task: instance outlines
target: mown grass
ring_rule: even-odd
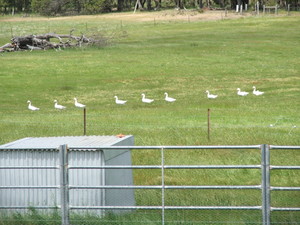
[[[82,110],[73,107],[73,98],[77,97],[79,101],[87,105],[87,135],[115,135],[121,133],[134,135],[136,145],[246,145],[251,144],[300,145],[299,117],[300,101],[300,76],[299,15],[284,17],[255,17],[238,19],[201,22],[173,22],[165,21],[147,22],[119,20],[117,16],[113,19],[109,20],[96,17],[81,19],[81,17],[0,22],[0,43],[7,43],[11,35],[36,34],[50,32],[67,33],[74,27],[77,34],[84,33],[88,35],[100,32],[106,36],[115,38],[111,46],[101,47],[78,48],[60,51],[14,52],[0,55],[1,62],[0,79],[0,144],[29,136],[66,136],[83,134],[83,119]],[[166,174],[166,185],[252,185],[260,183],[260,172],[253,170],[225,170],[221,171],[169,170]],[[236,195],[231,191],[188,191],[171,191],[166,193],[166,203],[172,205],[259,205],[261,196],[257,191],[241,191]],[[256,151],[194,151],[170,151],[166,153],[166,164],[174,165],[183,164],[222,164],[260,164],[260,153]],[[122,224],[135,219],[145,224],[150,221],[160,220],[160,213],[137,213],[120,216],[110,215],[107,222],[99,221],[99,224],[114,224],[112,221],[124,221],[115,224]],[[161,183],[161,172],[157,170],[145,171],[134,171],[135,185],[156,185]],[[300,186],[296,171],[275,171],[271,183],[280,186]],[[161,203],[161,192],[153,190],[149,191],[136,190],[136,200],[138,205],[156,205]],[[133,164],[160,164],[160,154],[155,151],[133,151]],[[299,192],[279,194],[275,191],[272,203],[277,206],[288,206],[299,207]],[[215,214],[204,212],[200,214],[191,211],[184,216],[177,212],[171,213],[169,219],[176,218],[183,224],[189,224],[181,221],[209,221],[215,218]],[[271,164],[286,164],[299,165],[300,155],[295,151],[287,151],[273,155]],[[266,93],[262,96],[254,96],[240,97],[236,95],[236,88],[251,92],[253,84]],[[298,221],[299,216],[292,213],[286,217],[274,216],[274,222]],[[243,214],[240,218],[241,224],[247,224],[247,221],[259,221],[260,215]],[[141,92],[156,100],[152,105],[146,105],[141,103]],[[211,111],[211,137],[207,139],[207,111],[209,107]],[[56,111],[53,106],[54,99],[67,106],[67,110],[60,112]],[[29,98],[34,104],[42,109],[37,112],[28,111],[26,102]],[[162,99],[165,91],[178,100],[174,103],[167,103]],[[114,94],[128,101],[126,105],[121,106],[114,103]],[[207,99],[204,92],[208,89],[220,96],[214,100]],[[221,221],[234,221],[230,215],[219,220]],[[276,123],[274,127],[269,126]]]

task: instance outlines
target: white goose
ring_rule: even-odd
[[[74,98],[75,102],[75,106],[80,108],[84,108],[87,106],[83,104],[82,104],[77,101],[77,98]]]
[[[142,102],[147,103],[151,103],[155,100],[152,99],[149,99],[145,97],[145,94],[142,94]]]
[[[117,98],[119,97],[115,96],[114,95],[116,105],[117,104],[121,104],[121,105],[126,103],[128,101],[126,100],[121,100]]]
[[[207,90],[206,89],[207,96],[207,98],[212,99],[218,98],[216,97],[219,95],[209,94],[211,93]]]
[[[265,93],[263,92],[262,92],[258,90],[257,91],[255,86],[253,86],[253,94],[259,96],[257,95],[262,95]]]
[[[29,103],[28,108],[28,109],[33,111],[37,111],[41,108],[34,107],[36,106],[31,105],[31,101],[29,100],[26,102]]]
[[[170,102],[174,102],[177,100],[175,98],[169,97],[167,92],[164,93],[165,97],[165,101]]]
[[[54,107],[57,109],[61,109],[59,110],[66,109],[66,107],[61,105],[59,105],[57,100],[54,100],[54,104],[55,102]]]
[[[241,91],[241,89],[239,88],[237,88],[237,92],[238,90],[237,95],[242,96],[246,96],[250,93],[249,92]]]

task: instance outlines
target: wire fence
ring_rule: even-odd
[[[88,125],[90,129],[94,129],[93,126],[101,127],[102,124],[110,122],[110,127],[119,126],[119,122],[127,121],[121,125],[128,127],[138,127],[140,123],[144,127],[147,123],[148,127],[152,125],[157,127],[157,121],[166,121],[168,115],[159,115],[155,114],[151,115],[147,115],[147,122],[143,116],[139,116],[131,117],[133,116],[119,111],[113,112],[96,112],[87,110],[85,114],[80,110],[76,112],[75,111],[67,112],[56,112],[52,113],[48,112],[39,112],[35,115],[31,112],[13,112],[6,116],[0,119],[1,124],[18,124],[19,126],[38,125],[55,128],[70,125],[77,126],[82,129],[85,122]],[[212,109],[210,115],[213,126],[223,128],[269,128],[267,127],[276,128],[291,128],[298,125],[300,122],[299,117],[295,115],[276,115],[272,116],[268,115],[260,115],[259,119],[255,113],[246,115],[239,109],[230,109],[225,111],[221,109]],[[173,120],[171,124],[165,125],[173,128],[178,127],[190,127],[207,128],[207,109],[199,111],[195,110],[190,116],[188,114],[178,115],[172,115]],[[174,123],[175,120],[186,122],[185,124]],[[247,121],[244,120],[246,116]],[[234,119],[232,115],[232,114],[234,114]]]
[[[131,134],[135,136],[138,145],[150,145],[153,143],[179,145],[195,145],[225,143],[228,144],[238,144],[242,143],[249,144],[261,142],[271,143],[276,140],[275,144],[282,143],[288,145],[299,145],[299,117],[278,115],[274,117],[268,116],[258,118],[254,116],[238,116],[222,115],[220,110],[211,110],[210,121],[208,119],[207,111],[203,111],[199,114],[188,117],[181,115],[170,118],[165,118],[164,115],[156,114],[145,119],[139,116],[119,115],[113,112],[109,115],[97,114],[87,111],[85,120],[81,109],[66,116],[70,112],[56,112],[52,115],[47,113],[40,112],[36,113],[29,112],[28,118],[23,116],[23,121],[13,114],[8,117],[0,118],[0,122],[2,126],[2,134],[0,138],[0,142],[5,143],[12,139],[12,134],[16,134],[15,139],[19,137],[31,137],[36,136],[37,132],[43,136],[67,136],[90,135],[108,135]]]
[[[48,161],[34,163],[30,160],[37,159],[31,154],[40,154],[28,149],[1,149],[2,156],[0,169],[2,180],[0,187],[1,199],[1,211],[6,211],[29,213],[29,217],[23,220],[34,221],[32,215],[40,215],[36,212],[45,211],[48,218],[36,216],[35,220],[43,220],[49,223],[68,225],[73,224],[217,224],[297,224],[300,220],[300,211],[299,198],[300,184],[296,178],[300,169],[298,158],[300,146],[275,146],[269,145],[233,146],[112,146],[78,147],[74,148],[63,145],[58,150],[48,149],[43,150],[55,158],[51,166]],[[139,153],[145,151],[144,157],[148,157],[147,152],[154,152],[155,162],[151,157],[133,165],[110,164],[106,165],[100,157],[98,163],[92,164],[78,164],[69,159],[74,159],[73,152],[100,152],[104,150],[113,151],[127,149]],[[108,183],[110,178],[103,174],[108,171],[114,171],[115,177],[121,171],[134,174],[134,182],[124,184],[119,176],[113,185]],[[210,164],[215,161],[207,157],[207,152],[224,156],[224,163]],[[296,160],[290,159],[278,164],[277,153],[292,156],[286,152],[291,152]],[[21,165],[15,163],[12,157],[3,157],[11,151],[16,154],[20,151],[28,151],[21,157],[15,157]],[[2,224],[13,224],[13,217],[2,215]],[[9,200],[8,196],[21,196],[28,204],[20,204],[20,199]],[[242,151],[243,156],[250,156],[248,162],[243,164],[239,163]],[[43,181],[43,171],[53,171],[47,173],[48,179],[52,176],[57,178]],[[23,183],[15,179],[16,173],[21,173],[24,178]],[[49,191],[56,201],[55,205],[44,196],[49,196]],[[89,184],[91,175],[100,183]],[[210,163],[201,163],[201,157],[205,158]],[[226,156],[230,158],[236,157],[235,161],[225,160]],[[285,179],[294,181],[278,182]],[[193,158],[188,160],[179,155],[187,157]],[[75,180],[84,180],[77,184]],[[114,199],[109,201],[105,196]],[[36,180],[28,183],[28,179]],[[85,161],[76,157],[78,161]],[[284,163],[291,161],[289,165]],[[29,174],[23,171],[31,171]],[[8,186],[5,182],[10,182]]]

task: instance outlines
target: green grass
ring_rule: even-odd
[[[82,20],[79,16],[71,19],[20,21],[0,21],[0,45],[7,43],[12,34],[17,35],[36,34],[49,32],[66,33],[74,27],[77,34],[83,33],[90,35],[99,32],[116,38],[110,46],[57,51],[23,52],[5,53],[0,55],[0,127],[1,131],[0,144],[31,136],[66,136],[83,134],[83,112],[73,106],[73,98],[77,97],[79,101],[87,105],[87,135],[115,135],[121,133],[134,135],[136,145],[244,145],[253,144],[300,145],[299,115],[300,107],[300,42],[299,15],[284,17],[255,17],[232,20],[224,20],[204,22],[171,22],[165,21],[147,22],[119,21],[116,13],[116,18],[109,20],[96,17]],[[175,171],[171,170],[166,172],[166,183],[172,185],[250,185],[260,183],[260,173],[253,170],[237,171],[233,170],[200,172],[192,170]],[[260,156],[258,151],[198,151],[171,151],[166,154],[166,164],[260,164]],[[260,193],[253,191],[236,195],[231,191],[207,191],[195,193],[186,190],[167,192],[166,204],[180,205],[198,204],[238,205],[260,205]],[[160,170],[142,171],[134,171],[135,185],[154,185],[161,183]],[[300,186],[297,171],[275,171],[272,185]],[[149,191],[137,190],[136,199],[139,205],[160,205],[161,195],[159,191]],[[280,194],[275,192],[273,199],[274,205],[299,207],[299,192]],[[133,151],[133,164],[159,164],[160,155],[152,151],[147,152]],[[293,150],[276,154],[272,158],[272,164],[286,164],[299,165],[300,155]],[[149,221],[160,220],[160,212],[150,214],[137,213],[123,216],[111,216],[108,221],[132,221],[134,217],[139,221]],[[184,216],[175,211],[169,218],[186,218],[186,221],[217,218],[205,211],[202,219],[193,211]],[[266,93],[262,96],[254,96],[240,97],[236,95],[236,88],[251,92],[253,84]],[[284,217],[274,215],[274,220],[279,222],[298,221],[299,215],[291,213]],[[211,138],[207,139],[207,108],[211,109]],[[152,105],[141,104],[141,95],[144,91],[148,97],[156,99]],[[60,112],[56,111],[53,106],[54,99],[67,106],[67,110]],[[28,111],[26,102],[29,98],[34,104],[42,109],[37,112]],[[177,102],[169,104],[163,101],[165,90],[171,96],[177,98]],[[128,101],[126,105],[121,106],[114,103],[114,94]],[[208,89],[220,96],[214,100],[207,99],[204,92]],[[247,214],[241,217],[241,224],[247,224]],[[253,221],[259,221],[261,215],[252,215]],[[225,223],[233,217],[219,219]],[[277,121],[276,127],[269,127]],[[294,125],[298,126],[291,130]]]

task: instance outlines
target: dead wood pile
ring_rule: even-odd
[[[79,36],[75,36],[71,33],[66,35],[66,34],[60,35],[62,34],[48,33],[46,34],[37,35],[17,36],[12,38],[10,43],[8,43],[0,47],[0,52],[22,51],[23,50],[39,50],[58,49],[72,47],[80,47],[83,45],[91,45],[96,44],[100,45],[106,41],[102,38],[94,39],[96,38],[89,38],[84,35]]]

